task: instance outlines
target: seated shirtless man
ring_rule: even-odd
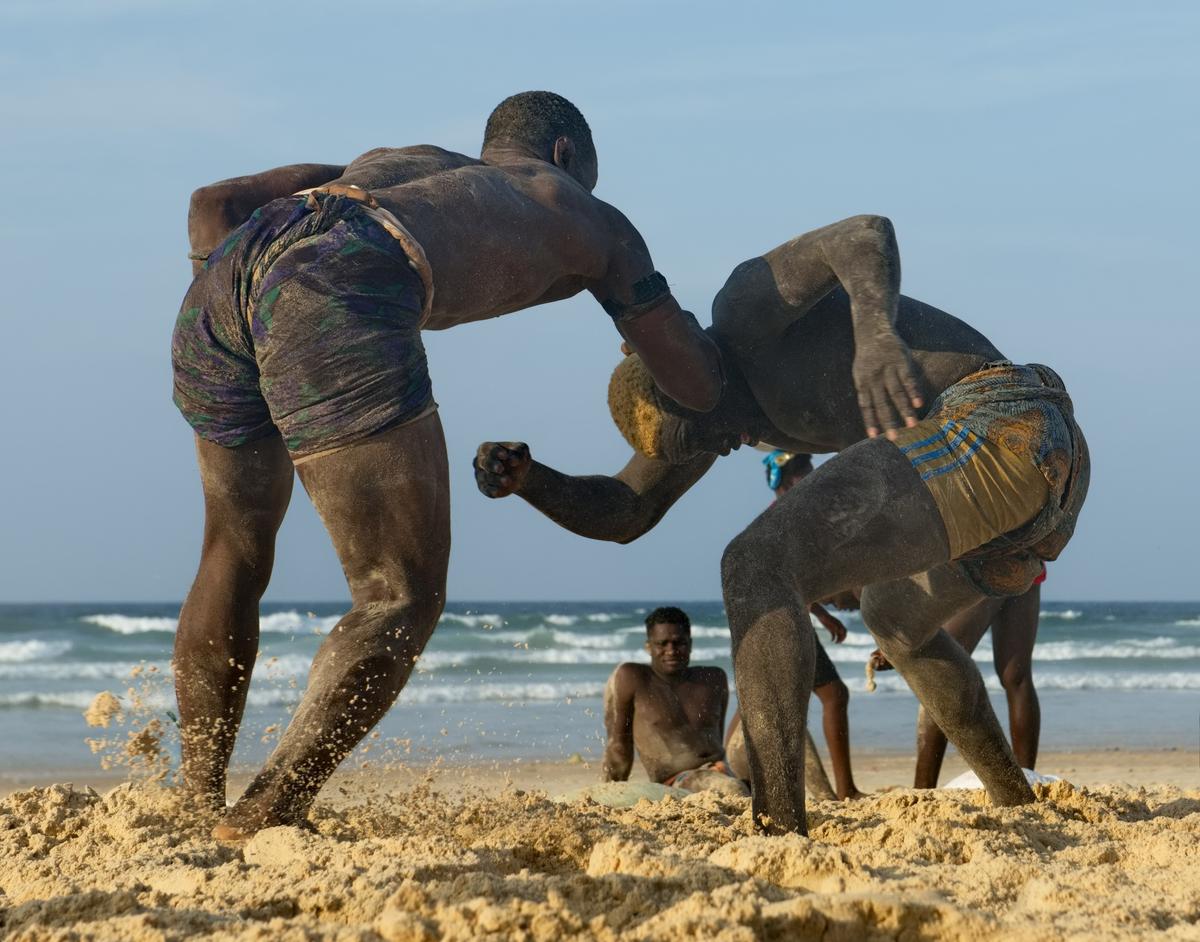
[[[447,461],[420,332],[493,317],[588,290],[608,312],[626,343],[642,355],[663,391],[698,411],[714,407],[722,383],[718,349],[671,297],[638,232],[620,212],[592,195],[599,168],[588,124],[573,104],[550,92],[528,92],[505,99],[489,117],[479,160],[428,145],[369,151],[346,166],[298,164],[205,187],[193,194],[189,222],[193,258],[202,262],[183,304],[173,336],[174,400],[194,430],[206,511],[203,548],[198,574],[181,612],[174,656],[185,784],[215,809],[224,809],[226,768],[240,721],[258,644],[258,604],[270,578],[276,534],[290,500],[294,469],[331,535],[349,585],[352,608],[331,631],[314,660],[304,696],[275,752],[213,833],[233,841],[266,826],[301,822],[326,778],[389,708],[404,685],[442,610],[450,539]]]
[[[995,802],[1008,805],[1034,800],[988,701],[981,675],[965,651],[939,627],[957,612],[989,596],[1021,595],[1070,538],[1087,489],[1089,459],[1066,389],[1051,368],[1013,365],[980,333],[951,315],[899,293],[899,256],[892,225],[881,217],[859,216],[810,232],[737,266],[714,301],[711,333],[723,350],[726,382],[720,404],[705,415],[680,407],[661,394],[641,358],[630,355],[615,369],[609,392],[610,411],[635,454],[616,476],[567,476],[532,460],[524,443],[483,443],[476,456],[477,484],[489,496],[519,495],[562,526],[587,537],[627,543],[649,530],[719,457],[743,443],[760,441],[790,452],[837,453],[748,526],[726,549],[722,562],[723,593],[731,629],[734,669],[750,764],[755,821],[768,833],[805,832],[803,757],[807,707],[813,679],[814,639],[807,605],[861,585],[864,623],[930,714],[981,779]]]
[[[690,620],[685,612],[676,607],[659,607],[645,618],[650,665],[626,662],[616,667],[605,688],[604,711],[607,739],[603,767],[605,781],[626,781],[630,775],[635,747],[651,781],[692,791],[711,789],[742,795],[749,794],[740,780],[734,777],[724,762],[722,738],[728,701],[728,680],[721,667],[690,667],[692,644]]]

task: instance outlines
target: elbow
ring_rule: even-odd
[[[193,219],[210,217],[218,213],[222,213],[229,200],[230,195],[227,187],[219,184],[200,187],[192,193],[189,202],[189,218]]]
[[[665,513],[667,508],[661,507],[643,496],[625,515],[612,540],[621,545],[629,545],[653,529]]]
[[[641,526],[625,532],[612,540],[619,545],[628,545],[632,543],[649,531],[650,526]]]
[[[884,216],[868,214],[858,215],[846,221],[853,225],[855,229],[867,236],[886,244],[895,244],[896,238],[894,226],[890,219]]]
[[[862,214],[849,218],[848,222],[864,230],[868,230],[886,234],[894,234],[894,228],[890,219],[884,216],[871,214]]]
[[[228,187],[218,184],[200,188],[192,193],[189,204],[188,219],[188,232],[193,251],[207,252],[212,250],[223,237],[240,223],[235,214],[233,195]]]

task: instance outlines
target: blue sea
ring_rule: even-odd
[[[647,602],[475,603],[449,604],[409,684],[378,730],[375,749],[357,762],[388,754],[410,761],[479,761],[598,756],[603,747],[601,696],[607,676],[619,661],[648,659],[642,649]],[[97,760],[83,740],[98,733],[86,726],[81,715],[98,691],[109,690],[129,706],[135,699],[169,731],[175,727],[169,663],[179,604],[0,604],[0,770],[21,774],[95,768]],[[1198,747],[1200,732],[1200,603],[1044,602],[1033,669],[1043,711],[1042,749]],[[345,603],[276,603],[263,605],[259,657],[235,765],[260,762],[303,691],[310,661],[323,637],[346,610]],[[916,701],[895,673],[879,674],[879,691],[865,693],[863,665],[873,643],[856,614],[843,614],[850,636],[836,647],[818,633],[851,690],[851,747],[880,751],[909,751],[913,745]],[[693,622],[694,663],[716,664],[731,672],[727,621],[720,602],[685,603]],[[1005,713],[987,636],[975,655],[1003,719]],[[811,709],[810,723],[819,724],[820,709]]]

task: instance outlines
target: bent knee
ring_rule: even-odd
[[[356,603],[350,613],[339,623],[333,634],[364,651],[388,652],[398,644],[408,649],[414,644],[423,647],[435,629],[445,601],[439,599],[422,599],[418,601],[403,599],[385,599]]]
[[[793,546],[784,565],[778,538],[752,526],[733,539],[727,546],[722,556],[721,565],[722,586],[726,599],[749,602],[760,599],[763,604],[776,605],[781,594],[798,602],[816,601],[819,575],[816,564],[797,559]]]
[[[895,607],[875,598],[875,594],[869,588],[862,593],[860,601],[860,617],[885,654],[889,654],[889,648],[903,648],[907,647],[908,635],[902,619],[896,615]]]
[[[1009,693],[1014,693],[1023,689],[1032,687],[1032,675],[1029,666],[1025,665],[1007,667],[1000,672],[1000,679],[1003,689]]]
[[[229,591],[235,595],[249,594],[261,596],[267,588],[273,567],[275,546],[274,532],[257,532],[250,529],[240,532],[232,532],[224,528],[210,529],[206,531],[201,557],[201,568],[211,578],[215,576],[229,586]]]
[[[850,697],[849,691],[842,679],[838,678],[814,689],[825,707],[838,708],[847,707]]]

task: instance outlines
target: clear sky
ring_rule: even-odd
[[[734,265],[799,233],[859,212],[889,215],[901,241],[905,292],[968,319],[1014,360],[1051,363],[1066,379],[1094,454],[1091,492],[1075,539],[1051,572],[1045,595],[1061,599],[1198,599],[1196,548],[1197,304],[1200,7],[1192,3],[646,3],[144,2],[129,0],[6,0],[0,7],[0,166],[8,183],[0,202],[0,317],[0,601],[181,599],[195,571],[203,516],[190,430],[170,402],[169,334],[189,279],[185,219],[190,190],[217,179],[299,161],[345,162],[373,146],[435,143],[476,155],[489,109],[513,91],[547,87],[571,98],[590,120],[601,160],[597,195],[623,209],[641,230],[679,299],[707,324],[711,299]],[[588,296],[426,338],[451,456],[454,526],[451,599],[717,598],[721,548],[769,500],[755,452],[727,457],[646,537],[628,548],[588,542],[559,530],[516,498],[490,502],[476,492],[469,463],[480,440],[525,439],[539,459],[570,473],[616,472],[629,456],[604,406],[607,375],[619,357],[616,331]],[[341,570],[299,486],[282,533],[270,599],[345,599]]]

